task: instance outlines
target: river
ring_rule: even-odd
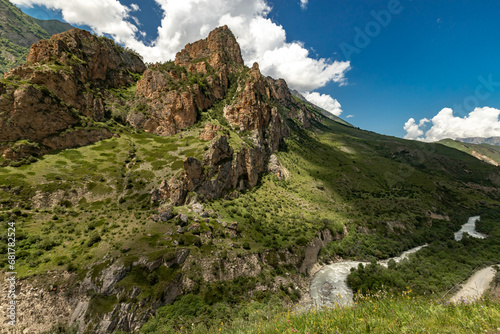
[[[347,284],[347,277],[350,273],[351,268],[355,268],[362,264],[366,265],[370,262],[350,261],[343,261],[324,266],[315,274],[310,284],[310,295],[313,305],[317,307],[325,306],[332,307],[349,305],[353,303],[353,292]],[[466,222],[459,231],[455,233],[455,240],[462,240],[463,233],[467,233],[473,237],[478,238],[485,238],[486,236],[476,231],[475,226],[476,222],[480,220],[479,216],[469,217],[467,224]],[[392,259],[397,263],[408,258],[409,255],[418,251],[428,245],[424,245],[408,250],[401,255]],[[391,259],[379,261],[378,263],[383,266],[387,267],[388,263]]]
[[[462,238],[464,233],[466,233],[475,238],[478,238],[483,239],[487,236],[481,233],[480,233],[475,230],[477,220],[478,221],[480,221],[480,216],[475,216],[469,218],[467,223],[463,225],[461,229],[457,232],[455,234],[455,240],[459,242]]]
[[[347,277],[350,273],[351,268],[355,268],[359,266],[359,264],[369,264],[369,262],[351,261],[344,261],[325,266],[319,271],[315,275],[310,285],[310,295],[314,305],[317,306],[328,306],[332,307],[337,305],[342,306],[351,304],[353,301],[353,292],[347,284]],[[409,255],[416,252],[427,245],[424,245],[408,250],[398,257],[392,258],[396,263],[408,258]],[[377,262],[381,265],[387,267],[390,259]]]

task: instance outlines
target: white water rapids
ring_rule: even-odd
[[[370,262],[344,261],[325,266],[315,274],[310,284],[310,295],[313,306],[318,307],[326,306],[331,307],[349,305],[353,303],[353,291],[347,286],[347,277],[350,273],[351,268],[356,268],[361,263],[365,265]],[[455,233],[455,240],[461,241],[463,233],[467,233],[473,237],[478,238],[484,238],[487,236],[475,231],[475,222],[481,220],[479,216],[469,217],[468,222],[462,226],[461,230]],[[396,263],[408,258],[409,255],[418,251],[428,245],[424,245],[408,250],[398,257],[392,258]],[[386,268],[390,259],[377,262]]]
[[[477,220],[478,221],[480,221],[480,216],[475,216],[469,218],[467,223],[463,225],[461,229],[457,232],[455,234],[455,240],[459,242],[462,238],[464,233],[466,233],[475,238],[483,239],[487,236],[481,233],[480,233],[475,230]]]
[[[346,281],[347,277],[350,273],[351,268],[356,268],[361,263],[365,265],[370,262],[344,261],[325,266],[319,271],[315,275],[310,285],[310,295],[314,305],[318,307],[325,306],[332,307],[337,305],[339,306],[348,305],[353,302],[353,292],[348,286]],[[392,258],[396,263],[409,257],[407,256],[415,252],[428,245],[424,245],[408,250],[398,257]],[[381,265],[387,267],[387,266],[390,259],[377,262]]]

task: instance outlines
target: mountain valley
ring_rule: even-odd
[[[136,52],[77,28],[50,37],[40,32],[23,65],[6,72],[0,83],[0,217],[3,224],[16,223],[16,269],[18,280],[18,328],[30,333],[197,332],[218,331],[220,323],[252,318],[247,311],[256,305],[291,305],[307,302],[312,276],[325,264],[347,259],[374,263],[353,273],[351,280],[359,290],[389,287],[398,293],[411,288],[421,294],[440,294],[455,288],[478,268],[498,264],[500,237],[500,171],[497,151],[486,145],[462,146],[456,142],[425,143],[381,135],[354,127],[292,93],[284,80],[263,76],[257,63],[244,65],[237,39],[226,25],[211,31],[207,38],[187,45],[173,61],[146,65]],[[388,278],[383,274],[396,269],[390,264],[386,272],[375,266],[377,260],[392,258],[422,244],[430,244],[424,255],[397,265],[406,266]],[[454,241],[453,236],[470,216],[481,215],[478,229],[488,235],[487,239]],[[437,265],[424,269],[446,246],[450,250],[445,258],[450,267]],[[8,254],[7,233],[1,233],[0,253]],[[0,276],[5,279],[9,268],[5,265]],[[472,249],[476,260],[468,260]]]

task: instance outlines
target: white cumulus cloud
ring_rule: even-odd
[[[251,66],[253,62],[258,62],[263,74],[285,79],[291,88],[304,92],[313,91],[331,82],[337,83],[341,85],[346,83],[345,73],[350,69],[350,63],[325,59],[317,59],[310,57],[309,52],[301,42],[287,42],[284,28],[267,17],[272,9],[265,0],[155,0],[164,14],[158,30],[158,38],[148,46],[136,37],[145,34],[138,27],[131,13],[140,10],[140,6],[135,3],[128,7],[115,0],[93,0],[79,1],[57,0],[11,0],[16,4],[22,6],[43,5],[51,9],[60,10],[65,20],[70,23],[89,26],[97,35],[109,34],[118,42],[140,53],[146,62],[162,62],[173,59],[176,53],[187,44],[206,37],[209,31],[226,23],[236,36],[241,47],[243,59],[247,65]],[[301,0],[301,5],[305,7],[309,1]]]
[[[17,5],[22,6],[30,7],[34,5],[41,5],[54,10],[61,10],[62,15],[64,20],[72,24],[79,25],[88,25],[95,33],[100,35],[105,34],[111,35],[118,43],[122,43],[132,48],[138,48],[142,45],[135,40],[136,34],[139,30],[137,26],[126,20],[129,19],[135,20],[129,13],[133,10],[138,10],[136,6],[132,5],[132,8],[122,5],[118,0],[94,0],[78,1],[56,0],[12,0],[11,2]]]
[[[415,119],[411,118],[404,124],[404,129],[407,133],[405,136],[406,139],[413,139],[430,142],[437,141],[448,138],[454,139],[458,138],[477,137],[487,137],[500,136],[500,119],[499,121],[500,110],[488,107],[483,107],[475,109],[466,116],[462,118],[453,115],[453,110],[450,108],[444,108],[435,116],[430,120],[425,118],[416,123]]]
[[[300,3],[302,9],[306,9],[308,4],[308,0],[301,0]]]
[[[338,116],[342,113],[341,104],[335,99],[334,99],[329,95],[325,94],[321,94],[317,92],[311,92],[313,93],[306,92],[303,96],[310,102],[326,110],[334,115]]]

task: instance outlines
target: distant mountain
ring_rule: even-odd
[[[42,39],[48,39],[53,33],[66,31],[72,28],[69,24],[54,20],[45,21],[35,19],[24,13],[17,7],[7,0],[0,0],[0,75],[13,68],[20,66],[24,61],[31,45]]]
[[[475,144],[486,144],[500,146],[500,136],[497,136],[493,137],[486,138],[482,137],[477,137],[461,138],[457,138],[456,140],[461,142]]]
[[[40,27],[41,27],[51,35],[56,34],[70,30],[74,28],[74,27],[69,24],[65,22],[62,22],[58,20],[46,20],[34,19]]]
[[[467,153],[481,160],[496,166],[500,165],[500,144],[500,137],[493,137],[491,138],[466,138],[454,140],[450,139],[441,140],[439,143],[459,150]],[[498,144],[490,144],[485,142],[495,143],[495,139]]]
[[[323,116],[330,118],[330,119],[345,125],[351,126],[353,125],[349,123],[337,116],[332,114],[326,110],[314,104],[309,101],[301,94],[296,90],[290,90],[291,94],[305,103],[308,104],[321,111]]]

